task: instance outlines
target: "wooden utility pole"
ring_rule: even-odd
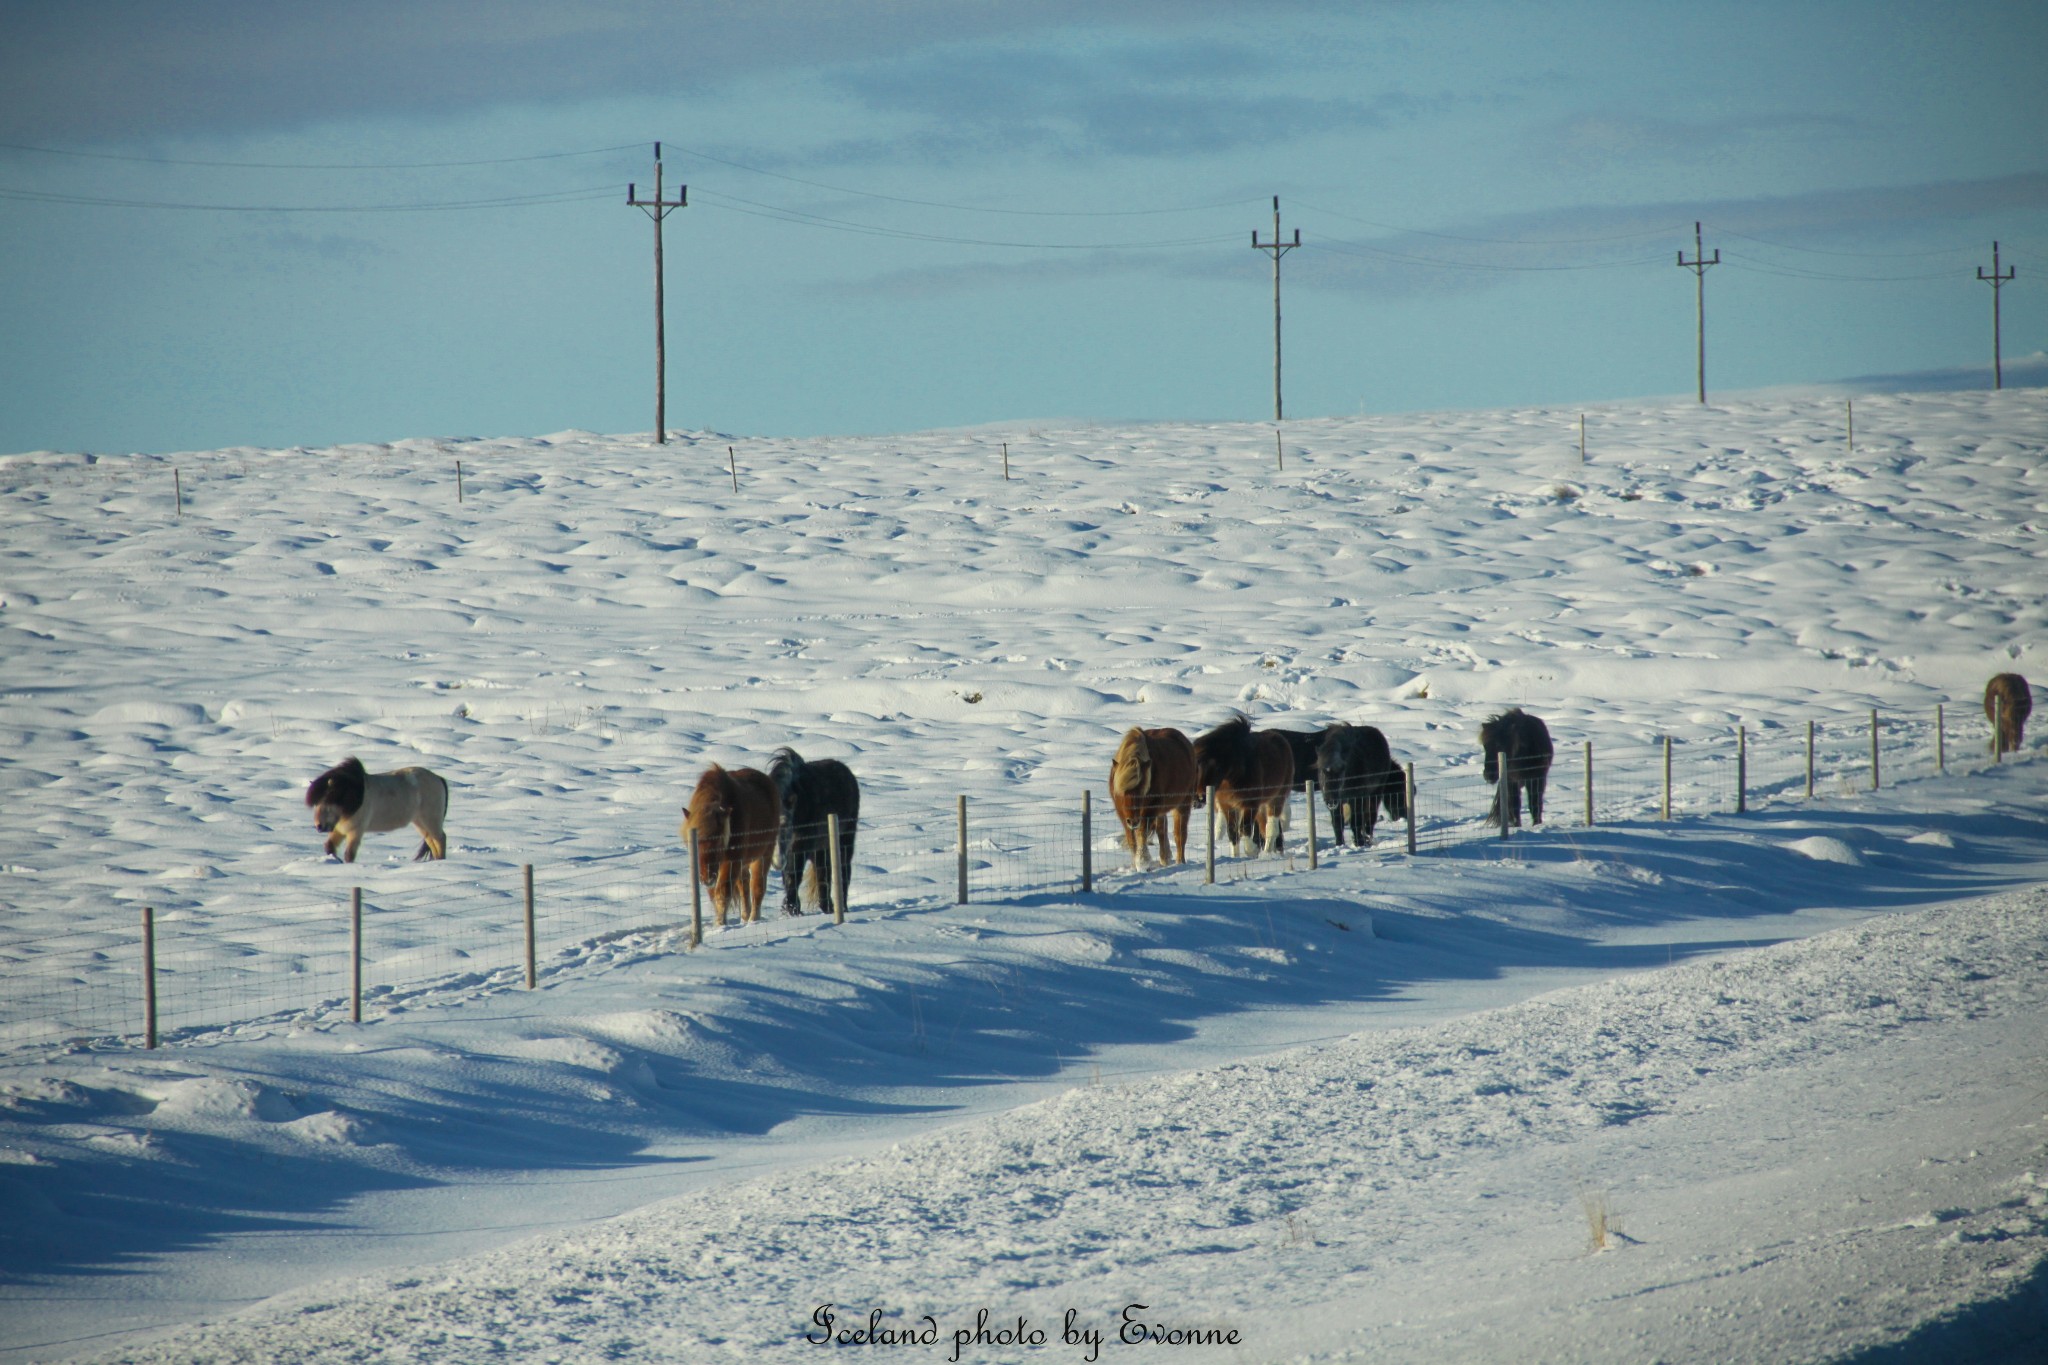
[[[1292,241],[1282,241],[1281,236],[1279,199],[1273,196],[1274,229],[1273,240],[1269,243],[1260,243],[1256,228],[1252,233],[1252,248],[1271,253],[1273,263],[1274,371],[1274,413],[1276,422],[1283,419],[1282,384],[1281,311],[1281,272],[1280,259],[1285,252],[1301,245],[1299,228],[1295,229]]]
[[[1977,279],[1992,284],[1993,290],[1994,355],[1994,389],[2002,389],[2002,364],[1999,299],[2003,284],[2015,278],[2016,271],[2009,268],[2000,274],[2000,254],[1999,243],[1995,240],[1993,246],[1993,260],[1991,272],[1988,276],[1980,265],[1977,269]]]
[[[654,197],[645,201],[638,199],[636,183],[629,183],[628,205],[646,210],[654,225],[654,285],[656,372],[655,434],[658,443],[665,443],[665,315],[662,223],[669,211],[687,206],[687,186],[678,186],[678,198],[670,202],[663,199],[661,144],[657,141],[654,145],[655,168]]]
[[[1696,274],[1696,307],[1698,350],[1697,372],[1698,380],[1698,399],[1703,405],[1706,401],[1705,383],[1704,316],[1704,272],[1708,268],[1721,262],[1718,247],[1711,259],[1705,257],[1702,244],[1701,223],[1695,222],[1695,259],[1687,262],[1681,247],[1677,254],[1677,263],[1680,267],[1693,269]]]

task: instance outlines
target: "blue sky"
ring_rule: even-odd
[[[750,0],[275,3],[0,2],[0,449],[158,450],[652,426],[651,227],[624,191],[651,182],[653,142],[691,203],[668,219],[669,425],[749,435],[879,432],[1009,420],[1271,417],[1271,262],[1250,240],[1271,233],[1271,196],[1304,244],[1284,260],[1288,416],[1586,402],[1693,390],[1692,222],[1705,222],[1709,390],[1990,365],[1991,290],[1974,279],[1996,240],[2018,277],[2002,294],[2006,358],[2048,349],[2048,10],[2038,3],[1549,4],[1157,0]]]

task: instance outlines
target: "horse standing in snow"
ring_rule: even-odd
[[[1193,747],[1185,735],[1175,728],[1132,728],[1124,734],[1111,765],[1109,787],[1112,802],[1123,828],[1134,871],[1142,870],[1149,841],[1156,836],[1161,864],[1168,862],[1168,823],[1170,817],[1174,844],[1173,862],[1184,863],[1189,811],[1201,802],[1201,784]]]
[[[1293,760],[1286,739],[1277,731],[1254,732],[1247,718],[1241,713],[1195,740],[1193,747],[1202,786],[1214,788],[1217,811],[1223,816],[1234,853],[1242,854],[1245,843],[1278,855],[1283,849],[1287,807],[1294,778]]]
[[[445,859],[446,850],[444,823],[448,802],[448,785],[443,779],[424,767],[408,767],[381,774],[368,774],[360,760],[352,756],[315,778],[306,791],[305,804],[314,810],[316,830],[328,834],[324,850],[331,858],[341,846],[341,860],[352,863],[364,834],[414,826],[423,836],[415,861],[421,858]]]
[[[857,780],[846,764],[830,759],[808,762],[786,745],[773,754],[768,773],[780,796],[781,822],[776,861],[781,870],[785,914],[800,915],[799,886],[805,890],[813,908],[846,907],[859,814],[860,794]],[[831,847],[829,816],[838,817],[839,878],[830,903],[822,899],[822,889],[831,875]]]
[[[1507,802],[1506,820],[1518,828],[1521,822],[1522,794],[1526,790],[1534,825],[1541,826],[1544,793],[1553,757],[1553,745],[1546,725],[1538,718],[1515,708],[1489,718],[1480,726],[1480,738],[1484,753],[1484,779],[1496,788],[1489,820],[1497,825],[1503,821],[1502,800]]]
[[[691,833],[697,833],[697,876],[709,887],[720,927],[726,926],[728,906],[737,894],[741,902],[741,924],[756,922],[765,894],[767,871],[775,852],[780,828],[782,804],[777,786],[769,777],[748,767],[729,771],[714,763],[700,778],[686,808],[682,831],[686,844]]]
[[[1363,848],[1371,842],[1377,814],[1383,808],[1389,818],[1402,819],[1407,815],[1405,780],[1384,736],[1376,727],[1339,724],[1326,729],[1316,759],[1317,779],[1329,808],[1337,845],[1342,847],[1348,823],[1355,844]]]
[[[2017,751],[2021,746],[2025,724],[2031,712],[2031,690],[2028,681],[2017,673],[2008,672],[1995,675],[1987,684],[1984,700],[1985,714],[1994,726],[1994,749],[1996,755]]]

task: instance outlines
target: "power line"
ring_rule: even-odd
[[[1848,275],[1815,270],[1776,262],[1766,262],[1731,251],[1727,253],[1730,264],[1740,262],[1738,269],[1751,273],[1766,274],[1786,278],[1862,283],[1905,282],[1952,278],[1964,267],[1959,265],[1950,269],[1904,275]]]
[[[857,234],[945,244],[1037,250],[1141,250],[1210,245],[1234,239],[1234,233],[1189,238],[1099,243],[1054,243],[975,238],[876,226],[700,190],[699,198],[702,203],[735,212],[799,225]]]
[[[1377,229],[1411,235],[1491,245],[1528,246],[1590,245],[1614,241],[1633,240],[1665,235],[1679,225],[1662,225],[1624,233],[1593,237],[1550,239],[1501,239],[1458,235],[1377,222],[1301,203],[1300,207]]]
[[[1975,248],[1952,248],[1907,252],[1863,252],[1805,247],[1773,242],[1747,234],[1722,228],[1716,230],[1727,236],[1733,236],[1774,249],[1839,257],[1866,259],[1903,259],[1968,254]]]
[[[1628,268],[1656,264],[1662,257],[1632,257],[1625,260],[1568,264],[1509,264],[1445,260],[1392,251],[1365,243],[1328,239],[1303,245],[1305,249],[1326,251],[1368,259],[1378,258],[1438,268],[1504,272],[1552,272]]]
[[[363,213],[443,211],[473,209],[536,207],[614,197],[615,187],[598,187],[516,196],[503,196],[466,200],[350,205],[271,205],[191,203],[103,197],[29,190],[0,186],[0,197],[22,201],[84,206],[229,213]]]
[[[207,160],[82,151],[0,142],[0,149],[62,157],[136,163],[233,169],[298,170],[357,170],[442,169],[499,165],[600,155],[633,149],[637,144],[532,155],[452,161],[364,163],[358,162],[290,163]]]
[[[677,148],[687,155],[742,171],[834,193],[920,207],[981,214],[1042,217],[1136,217],[1199,212],[1241,207],[1257,198],[1244,198],[1207,204],[1149,209],[1084,211],[1078,210],[1014,209],[959,204],[896,196],[825,183],[772,171],[688,148]]]

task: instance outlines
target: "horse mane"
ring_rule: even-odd
[[[350,756],[341,763],[316,777],[306,790],[305,803],[310,808],[331,802],[351,816],[360,808],[364,799],[367,774],[358,757]]]
[[[1252,728],[1248,718],[1243,712],[1233,712],[1232,717],[1199,738],[1194,744],[1199,754],[1211,754],[1218,761],[1240,767],[1249,759],[1252,745]]]
[[[786,808],[793,793],[803,778],[807,765],[800,755],[790,746],[784,746],[777,749],[772,756],[767,774],[775,784],[781,800]]]

